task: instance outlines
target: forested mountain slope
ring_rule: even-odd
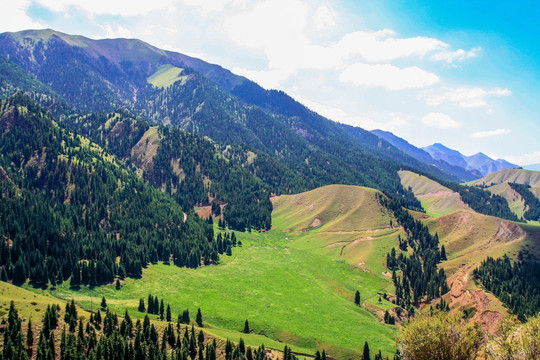
[[[179,54],[163,51],[137,40],[92,40],[78,36],[72,36],[49,30],[0,34],[0,51],[62,96],[73,106],[83,112],[112,111],[120,107],[127,107],[133,113],[159,124],[169,124],[229,144],[247,145],[277,158],[305,181],[302,189],[338,182],[376,187],[402,198],[413,207],[418,205],[410,193],[402,188],[396,172],[402,166],[417,167],[441,177],[453,178],[437,169],[428,167],[386,143],[380,145],[377,138],[366,132],[360,137],[351,135],[340,126],[312,112],[282,92],[268,92],[243,77],[239,77],[219,67]],[[167,80],[167,73],[174,78]]]
[[[110,282],[116,277],[139,276],[145,264],[161,260],[183,266],[196,267],[218,261],[218,247],[214,241],[212,228],[194,216],[185,216],[179,204],[168,196],[146,184],[106,152],[85,138],[70,133],[57,125],[45,111],[25,95],[17,94],[0,103],[0,159],[2,196],[0,200],[0,234],[3,240],[0,244],[0,257],[3,279],[12,279],[14,283],[24,282],[28,277],[36,285],[45,285],[50,281],[53,285],[72,276],[71,284],[76,287],[79,283],[95,285]]]
[[[86,133],[84,127],[97,128],[100,124],[84,124],[100,118],[95,113],[111,112],[121,106],[132,117],[145,119],[150,125],[172,126],[216,141],[222,148],[232,144],[236,157],[242,159],[249,155],[250,163],[241,160],[238,165],[247,169],[267,185],[263,192],[289,193],[307,190],[334,183],[361,185],[379,189],[411,208],[421,208],[420,204],[411,191],[403,187],[397,172],[401,170],[413,170],[428,174],[435,178],[456,179],[435,166],[424,164],[363,129],[337,124],[311,111],[282,92],[265,90],[249,80],[235,75],[222,68],[179,54],[163,51],[138,40],[117,39],[109,40],[95,40],[63,34],[52,30],[37,30],[0,34],[0,51],[12,61],[31,73],[65,99],[74,108],[58,116],[63,119],[74,116],[78,121],[71,121],[71,130]],[[178,140],[170,139],[162,143],[169,144],[161,149],[175,149],[164,157],[158,156],[160,173],[151,174],[150,170],[154,168],[154,158],[137,163],[142,167],[151,166],[141,173],[149,181],[172,194],[182,186],[197,194],[183,205],[206,199],[200,179],[183,181],[180,164],[173,165],[181,156],[174,153],[180,148],[171,145]],[[238,227],[268,227],[269,200],[265,200],[259,209],[267,212],[258,219],[244,219]],[[108,140],[106,146],[112,149],[127,151],[127,143],[117,136]],[[478,203],[475,209],[490,208],[488,196],[476,196],[473,200]],[[145,131],[144,141],[154,141],[156,133]],[[152,148],[138,142],[135,154]],[[498,209],[487,213],[502,216],[510,210]],[[264,193],[259,192],[250,202],[268,198]],[[162,134],[171,132],[162,127],[157,136],[165,139]],[[228,194],[212,194],[226,198]],[[204,172],[197,171],[204,181]],[[128,141],[137,139],[138,133]]]

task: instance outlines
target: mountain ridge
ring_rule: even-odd
[[[481,152],[468,156],[462,154],[458,151],[447,147],[440,143],[436,143],[429,146],[423,147],[422,149],[429,153],[434,159],[441,160],[441,159],[453,165],[459,166],[467,170],[477,170],[483,176],[484,176],[497,171],[509,168],[518,168],[519,166],[502,159],[492,159]]]

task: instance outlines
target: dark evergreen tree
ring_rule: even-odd
[[[143,298],[140,298],[139,303],[138,310],[139,312],[143,312],[143,314],[146,310],[144,300]]]
[[[203,323],[202,314],[200,309],[199,307],[197,313],[196,318],[196,322],[199,327],[203,327]]]
[[[367,340],[364,345],[363,350],[362,360],[371,360],[370,353],[369,344],[368,346]]]

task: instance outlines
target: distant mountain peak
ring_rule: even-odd
[[[433,158],[443,160],[453,165],[459,166],[469,170],[476,170],[483,176],[501,170],[511,168],[515,168],[519,167],[504,160],[499,159],[495,160],[481,152],[475,154],[470,156],[465,156],[458,151],[447,147],[439,143],[435,143],[435,144],[422,148],[429,153]]]

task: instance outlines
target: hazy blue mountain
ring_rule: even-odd
[[[477,179],[482,176],[481,173],[472,168],[468,170],[462,167],[450,164],[442,159],[435,159],[426,151],[420,148],[418,148],[412,145],[405,140],[397,136],[390,132],[381,130],[373,130],[372,133],[385,140],[405,153],[426,164],[431,165],[457,177],[462,181],[469,181]]]
[[[449,148],[439,143],[438,143],[422,148],[426,151],[435,159],[445,161],[452,165],[459,166],[468,170],[477,170],[483,176],[500,170],[519,167],[518,165],[512,164],[504,160],[500,159],[495,160],[482,153],[478,153],[470,156],[466,156],[455,150]]]

